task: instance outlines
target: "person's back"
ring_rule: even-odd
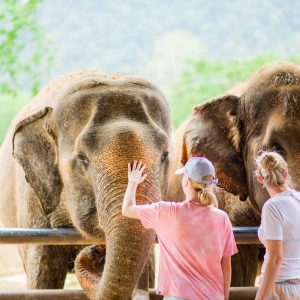
[[[144,227],[156,231],[160,245],[160,262],[157,293],[164,295],[164,299],[191,300],[228,300],[231,277],[231,256],[237,252],[236,246],[230,221],[226,213],[216,208],[218,205],[213,186],[219,181],[215,177],[215,170],[212,164],[207,158],[193,157],[187,162],[183,168],[177,170],[175,174],[183,174],[182,181],[182,188],[187,200],[181,203],[160,201],[149,205],[136,205],[136,193],[137,185],[143,182],[147,174],[142,175],[145,167],[141,162],[134,162],[132,167],[128,165],[128,184],[123,201],[122,214],[128,217],[140,219]]]
[[[149,215],[149,210],[145,212],[141,208],[138,213],[143,215],[141,220],[150,220],[143,223],[145,227],[150,225],[150,221],[156,231],[160,245],[160,269],[157,292],[166,295],[179,295],[186,299],[224,299],[224,282],[222,270],[220,262],[223,256],[231,256],[236,250],[230,221],[226,213],[212,206],[201,207],[196,201],[187,200],[181,203],[169,202],[161,202],[153,206],[157,206],[156,217],[156,221],[153,215]]]
[[[300,193],[293,190],[289,190],[277,194],[277,195],[269,199],[265,204],[263,210],[263,214],[262,225],[259,230],[260,238],[263,240],[264,235],[268,234],[269,239],[271,236],[274,240],[278,239],[283,240],[283,250],[282,261],[277,280],[278,282],[293,278],[298,278],[300,271]],[[268,259],[268,253],[266,253],[262,270],[262,274],[263,276]],[[272,214],[274,218],[268,218],[268,214]]]
[[[264,245],[266,249],[258,291],[255,300],[274,299],[279,299],[300,300],[300,197],[300,193],[296,192],[292,187],[292,183],[289,177],[288,169],[288,165],[283,156],[273,151],[260,151],[257,155],[255,172],[257,180],[267,191],[270,197],[264,204],[262,211],[261,224],[258,230],[258,234],[259,238]]]

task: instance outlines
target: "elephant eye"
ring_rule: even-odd
[[[83,154],[79,154],[78,153],[77,158],[82,164],[86,169],[88,167],[90,162],[88,158],[84,155]]]
[[[168,157],[169,153],[170,152],[166,151],[164,152],[163,152],[161,160],[162,160],[163,163]]]

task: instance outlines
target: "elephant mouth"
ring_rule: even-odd
[[[93,208],[89,208],[85,213],[80,215],[79,217],[80,221],[83,221],[90,218],[91,216],[96,214],[97,210],[96,207],[91,207]]]
[[[85,235],[92,237],[99,236],[97,237],[102,237],[103,235],[103,231],[100,227],[99,220],[97,214],[97,208],[93,205],[88,207],[84,207],[84,212],[82,208],[82,211],[77,216],[77,228]]]

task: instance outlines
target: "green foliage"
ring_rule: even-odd
[[[282,61],[279,57],[272,55],[263,55],[243,61],[237,60],[230,60],[225,62],[214,60],[205,60],[201,59],[193,61],[189,61],[186,69],[181,75],[180,81],[172,88],[169,99],[172,110],[173,122],[176,127],[180,125],[183,121],[189,117],[192,111],[193,107],[212,98],[222,94],[232,88],[239,83],[245,81],[262,66],[268,63]],[[287,60],[298,63],[300,62],[300,57],[292,56]]]
[[[176,127],[181,124],[184,120],[188,118],[192,111],[193,107],[208,100],[213,97],[220,95],[227,91],[239,83],[246,80],[262,66],[268,63],[280,61],[281,59],[273,55],[263,55],[244,61],[236,60],[232,60],[225,62],[200,59],[188,62],[187,68],[181,75],[180,81],[171,90],[169,99],[172,110],[173,122]],[[0,145],[2,141],[7,128],[11,119],[22,106],[30,99],[31,95],[19,93],[17,97],[12,95],[0,98]],[[292,56],[287,60],[300,64],[300,57]]]
[[[16,95],[21,88],[22,83],[27,85],[26,90],[31,90],[32,94],[36,94],[40,87],[41,82],[41,78],[40,74],[45,72],[49,68],[51,59],[47,54],[45,42],[40,28],[36,20],[37,7],[42,0],[1,0],[0,5],[0,92],[2,95],[11,94]]]
[[[14,96],[10,94],[11,95],[2,96],[0,99],[0,146],[2,142],[8,127],[11,121],[11,120],[15,115],[29,100],[31,95],[29,94],[23,94],[19,93],[17,98]]]

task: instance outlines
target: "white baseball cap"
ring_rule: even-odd
[[[188,160],[188,161],[183,168],[175,170],[175,174],[183,174],[187,175],[187,177],[198,183],[201,183],[209,185],[212,184],[217,184],[219,180],[215,178],[215,169],[213,165],[207,158],[203,157],[193,157]],[[206,180],[202,179],[203,177],[211,175],[214,178],[211,180]]]

